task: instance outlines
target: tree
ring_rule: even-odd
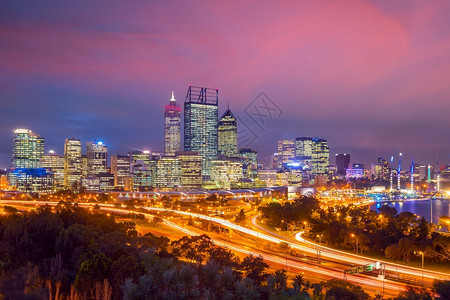
[[[445,300],[450,299],[450,281],[435,281],[433,285],[435,289],[437,294],[439,295],[438,299],[443,300]]]
[[[103,282],[109,273],[110,268],[112,260],[108,258],[102,253],[98,253],[100,254],[95,254],[92,258],[85,260],[81,265],[76,276],[75,283],[75,287],[79,290],[90,291],[91,296],[93,296],[96,282]]]
[[[384,216],[382,217],[390,218],[395,217],[397,214],[397,210],[395,208],[388,205],[383,205],[377,210]]]
[[[3,207],[3,211],[7,214],[14,214],[18,212],[18,210],[14,207],[6,205]]]
[[[210,257],[209,261],[213,261],[221,267],[228,267],[235,268],[239,266],[239,262],[240,262],[238,257],[234,255],[232,251],[222,248],[223,247],[214,246],[210,251]]]
[[[324,287],[328,289],[325,295],[326,300],[327,299],[352,300],[362,300],[369,299],[369,295],[362,290],[362,288],[344,280],[335,279],[331,279],[331,280],[321,283]]]
[[[272,290],[279,292],[286,290],[287,286],[287,278],[286,271],[284,270],[276,270],[274,274],[269,275],[267,281]]]
[[[401,292],[394,300],[433,300],[433,298],[430,293],[429,293],[425,290],[423,288],[419,289],[419,288],[408,287],[406,291]]]
[[[293,288],[298,291],[307,291],[310,287],[311,285],[309,281],[305,279],[303,275],[296,275],[293,280]]]
[[[431,253],[441,261],[450,261],[450,237],[439,234],[439,236],[435,237],[433,241],[433,247]]]
[[[177,241],[172,241],[171,246],[173,247],[173,251],[176,255],[196,262],[200,264],[208,260],[210,255],[210,252],[214,246],[213,241],[212,243],[211,238],[206,235],[199,236],[195,236],[191,237],[185,236]]]
[[[265,271],[268,267],[268,265],[264,262],[262,257],[260,256],[256,256],[250,255],[246,257],[245,257],[239,266],[239,270],[243,272],[246,277],[252,279],[256,285],[261,285],[261,284],[265,279],[267,275]]]
[[[239,213],[236,217],[236,221],[235,219],[236,222],[240,222],[245,220],[245,213],[243,209],[241,209]]]

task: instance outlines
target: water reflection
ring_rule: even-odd
[[[371,206],[371,209],[377,210],[383,205],[388,205],[395,208],[399,213],[407,211],[424,217],[429,223],[431,219],[431,204],[433,211],[433,223],[438,224],[440,216],[450,216],[450,200],[420,200],[418,201],[411,201],[393,202],[389,202],[377,203]]]

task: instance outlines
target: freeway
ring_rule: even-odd
[[[341,270],[303,262],[298,259],[282,253],[255,250],[250,248],[244,243],[238,239],[226,240],[214,239],[214,242],[218,245],[240,253],[261,255],[268,263],[272,263],[289,266],[292,271],[313,273],[328,277],[343,278],[343,271]],[[137,213],[141,213],[147,218],[153,218],[154,214],[147,213],[150,212],[169,212],[180,215],[198,218],[210,221],[239,232],[251,236],[274,243],[278,244],[287,240],[283,237],[278,237],[271,234],[266,234],[246,228],[223,219],[200,214],[177,210],[154,207],[141,207],[148,211],[144,212],[137,210],[133,211]],[[361,274],[355,275],[348,275],[347,280],[363,286],[367,289],[374,291],[380,292],[380,286],[383,285],[383,290],[392,295],[394,295],[405,289],[405,284],[389,280],[381,280],[375,277]],[[130,210],[115,207],[111,204],[90,203],[77,203],[81,207],[91,207],[96,204],[100,206],[103,211],[107,212],[125,214],[130,212]],[[1,203],[12,205],[56,205],[56,202],[40,201],[0,200]],[[175,223],[163,218],[164,224],[185,234],[190,235],[196,235],[200,234]],[[291,243],[293,248],[314,254],[316,250],[298,243]],[[343,257],[339,254],[326,252],[324,256],[338,257],[344,260],[348,257]]]
[[[303,246],[315,250],[320,249],[320,251],[324,257],[336,259],[359,265],[366,265],[374,262],[375,259],[338,250],[315,243],[302,238],[302,232],[298,232],[295,236],[295,240],[287,238],[272,231],[268,230],[257,224],[256,219],[257,221],[258,216],[254,216],[251,220],[252,225],[256,228],[263,231],[272,236],[277,237],[287,242]],[[385,265],[386,271],[398,273],[402,273],[419,277],[422,277],[434,280],[450,280],[450,273],[445,273],[412,267],[381,260],[376,260]]]

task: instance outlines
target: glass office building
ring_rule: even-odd
[[[218,89],[211,89],[207,88],[190,86],[187,93],[184,104],[184,151],[197,151],[202,157],[202,176],[209,178],[211,166],[210,162],[217,158],[218,150]]]
[[[107,173],[107,146],[101,141],[95,141],[93,142],[87,142],[87,176],[93,176],[97,175],[101,173]]]
[[[228,108],[227,111],[223,114],[218,123],[218,150],[219,154],[229,157],[237,157],[237,123],[236,119],[231,111]]]
[[[16,169],[19,168],[40,168],[40,160],[44,153],[44,138],[28,129],[16,129],[14,132],[13,142],[12,157],[12,168]]]
[[[176,102],[174,96],[174,92],[172,92],[172,97],[170,100],[169,105],[165,105],[164,120],[164,140],[165,138],[164,149],[165,155],[170,156],[175,155],[175,152],[180,150],[181,137],[180,133],[181,129],[181,108]]]
[[[69,189],[73,187],[77,183],[81,183],[82,171],[81,145],[80,139],[74,138],[66,138],[64,146],[64,161],[65,183],[65,187]]]

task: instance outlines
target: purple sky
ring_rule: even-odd
[[[0,167],[9,167],[12,133],[15,128],[29,128],[46,138],[46,150],[53,149],[62,154],[65,137],[79,137],[85,145],[87,140],[101,139],[109,145],[110,153],[125,153],[133,149],[161,150],[163,146],[163,110],[173,89],[177,100],[182,105],[189,84],[219,88],[220,112],[224,111],[229,100],[231,111],[245,119],[244,109],[262,90],[282,109],[283,115],[267,121],[264,132],[247,121],[258,137],[251,146],[264,155],[276,151],[277,139],[301,136],[318,136],[328,139],[331,153],[346,152],[352,154],[352,162],[370,163],[381,156],[386,158],[403,151],[406,162],[414,156],[416,162],[450,163],[450,1],[196,1],[41,1],[0,1]]]

